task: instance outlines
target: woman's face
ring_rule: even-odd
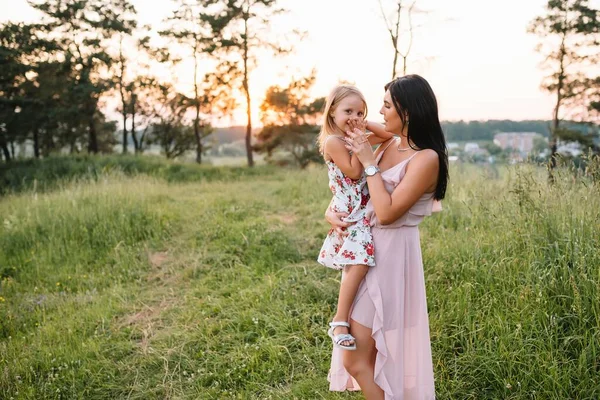
[[[347,124],[350,119],[364,119],[365,115],[365,104],[359,96],[355,95],[349,95],[340,101],[331,115],[336,126],[344,133],[349,128]]]
[[[384,96],[384,102],[380,112],[383,116],[385,123],[385,130],[399,135],[403,133],[404,125],[402,121],[393,104],[390,92],[387,90]]]

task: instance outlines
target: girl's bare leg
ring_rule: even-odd
[[[342,321],[349,322],[350,314],[350,309],[356,296],[359,287],[362,281],[365,277],[368,271],[369,267],[365,265],[352,265],[345,267],[344,276],[341,283],[339,292],[337,309],[336,314],[333,319],[333,321]],[[334,334],[339,334],[348,333],[348,328],[344,327],[336,327]],[[344,341],[340,344],[344,346],[349,346],[353,344],[352,341]]]

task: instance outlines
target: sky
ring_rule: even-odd
[[[409,57],[407,73],[418,73],[428,80],[437,96],[441,119],[446,121],[502,119],[522,120],[531,119],[551,119],[553,97],[540,89],[540,83],[545,73],[539,66],[544,57],[534,50],[540,38],[526,32],[531,20],[544,13],[545,0],[508,0],[500,1],[464,0],[417,0],[417,7],[426,12],[415,17],[419,26],[414,35],[413,46]],[[391,78],[393,48],[379,5],[379,0],[280,0],[279,4],[288,10],[287,14],[270,23],[270,34],[284,36],[291,28],[307,31],[305,39],[295,44],[295,52],[287,57],[262,55],[250,78],[254,120],[258,122],[258,109],[267,88],[273,84],[286,85],[291,79],[306,76],[314,67],[318,73],[312,96],[325,96],[334,85],[343,80],[353,83],[365,94],[369,108],[369,119],[382,120],[378,113],[382,103],[383,87]],[[131,0],[138,11],[139,23],[158,26],[173,7],[170,1]],[[27,0],[0,0],[0,21],[37,21],[40,17],[27,4]],[[245,109],[241,107],[230,124],[244,124]],[[177,75],[181,77],[190,76],[191,63],[181,65]],[[177,85],[182,90],[189,90],[191,83],[184,78]],[[392,6],[393,0],[382,0],[384,5]],[[592,0],[591,5],[600,6],[600,0]]]

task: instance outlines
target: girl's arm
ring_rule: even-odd
[[[368,136],[370,145],[373,145],[382,143],[386,141],[394,136],[394,134],[385,130],[383,125],[381,124],[370,121],[367,121],[366,128],[374,134]]]
[[[350,155],[346,147],[346,142],[337,138],[331,138],[325,144],[324,151],[338,167],[342,172],[343,174],[351,179],[355,180],[359,179],[362,175],[363,168],[361,163],[356,154]]]

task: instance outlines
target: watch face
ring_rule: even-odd
[[[370,166],[365,169],[365,171],[366,175],[371,176],[377,173],[378,170],[377,167],[374,166]]]

